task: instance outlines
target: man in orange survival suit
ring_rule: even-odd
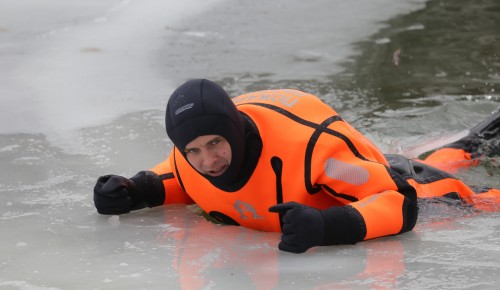
[[[94,203],[100,214],[122,214],[142,207],[176,203],[196,203],[211,216],[224,223],[265,231],[283,231],[279,249],[300,254],[313,246],[355,243],[363,240],[412,231],[417,219],[417,193],[426,196],[438,196],[455,193],[466,199],[475,194],[461,182],[450,175],[436,169],[421,171],[434,176],[420,176],[412,169],[416,167],[431,168],[392,154],[389,160],[366,138],[347,123],[332,109],[315,96],[297,90],[268,90],[241,95],[231,100],[221,87],[208,80],[195,79],[185,83],[175,90],[169,100],[166,111],[166,131],[175,146],[166,161],[147,171],[141,171],[130,179],[114,175],[100,176],[94,189]],[[432,184],[439,184],[434,194]]]

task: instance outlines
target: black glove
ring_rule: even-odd
[[[159,176],[150,171],[142,171],[129,179],[116,175],[107,175],[99,177],[94,188],[94,203],[99,214],[123,214],[140,208],[156,206],[163,204],[165,196],[163,183]]]
[[[110,214],[111,215],[116,214],[122,214],[130,212],[132,203],[132,196],[136,195],[137,191],[137,188],[134,182],[124,177],[116,175],[106,175],[98,178],[97,182],[94,188],[94,203],[99,214]]]
[[[273,206],[268,210],[271,212],[280,213],[283,222],[282,229],[283,233],[278,247],[281,250],[294,253],[302,253],[312,247],[322,245],[324,240],[325,232],[325,222],[320,210],[294,202],[285,203]]]

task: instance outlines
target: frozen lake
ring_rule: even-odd
[[[318,247],[298,256],[278,251],[279,235],[236,227],[215,225],[203,219],[195,207],[172,206],[147,209],[118,217],[97,215],[92,199],[92,190],[98,176],[110,173],[130,176],[163,160],[172,146],[164,131],[164,106],[172,90],[187,78],[202,77],[214,80],[234,94],[269,88],[295,88],[317,94],[386,151],[415,156],[426,151],[419,144],[431,147],[451,141],[500,106],[500,69],[498,29],[500,22],[500,4],[493,0],[476,1],[370,0],[267,1],[189,0],[184,1],[136,0],[28,0],[14,1],[0,0],[0,196],[0,289],[406,289],[496,289],[500,283],[500,212],[486,213],[434,203],[420,203],[420,220],[413,232],[346,246]],[[458,174],[471,184],[500,187],[498,158],[486,158],[478,168]]]

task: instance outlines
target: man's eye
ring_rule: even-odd
[[[216,139],[212,141],[211,144],[212,145],[216,145],[222,141],[220,139]]]
[[[184,153],[185,152],[187,154],[192,153],[196,153],[197,151],[197,149],[195,148],[191,148],[189,149],[185,149]]]

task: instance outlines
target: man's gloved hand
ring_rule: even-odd
[[[98,212],[98,213],[111,215],[128,213],[131,209],[133,196],[137,193],[137,188],[133,180],[117,175],[106,175],[98,178],[97,182],[94,188],[94,203]]]
[[[279,213],[281,216],[283,224],[281,241],[278,247],[281,250],[296,253],[302,253],[312,247],[322,245],[324,240],[325,232],[325,224],[323,216],[319,210],[311,207],[294,202],[289,202],[273,206],[268,210],[271,212]]]

